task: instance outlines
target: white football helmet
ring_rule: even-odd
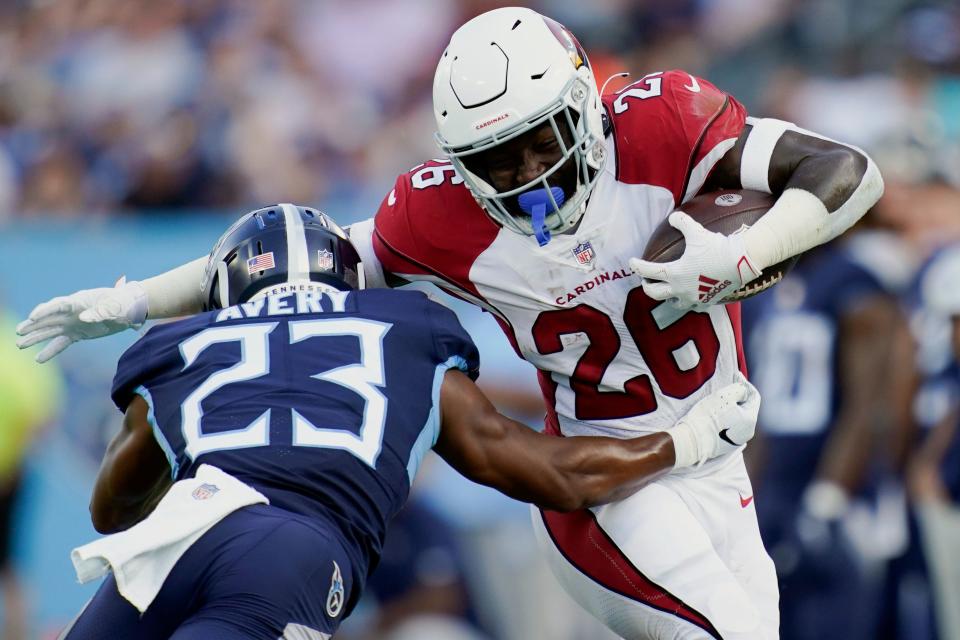
[[[527,8],[508,7],[489,11],[467,22],[454,33],[438,64],[433,87],[433,105],[438,128],[436,140],[479,203],[496,222],[520,234],[536,235],[530,217],[508,210],[505,200],[531,189],[545,189],[550,203],[543,224],[548,231],[562,232],[574,226],[582,216],[588,197],[605,162],[601,98],[586,55],[574,36],[564,26]],[[467,168],[463,160],[527,132],[549,121],[563,153],[562,159],[533,181],[507,192],[498,192],[490,182]],[[547,180],[573,157],[577,173],[577,188],[559,201]],[[571,145],[564,142],[557,122],[565,122],[573,136]]]

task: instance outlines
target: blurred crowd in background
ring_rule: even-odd
[[[474,0],[357,0],[350,2],[290,0],[172,0],[165,2],[102,0],[14,0],[0,5],[0,215],[11,217],[39,215],[82,216],[202,207],[240,210],[271,201],[317,202],[362,190],[383,191],[397,173],[437,153],[432,140],[431,82],[436,62],[451,32],[469,17],[503,3]],[[758,113],[788,117],[818,129],[838,129],[853,141],[874,144],[897,133],[922,146],[960,138],[960,124],[946,116],[960,108],[960,90],[954,75],[960,68],[960,20],[955,2],[920,4],[903,0],[599,0],[589,2],[546,0],[531,5],[569,26],[590,52],[599,82],[621,70],[639,74],[678,67],[710,78]],[[960,162],[954,153],[951,171],[960,173]]]
[[[950,271],[951,246],[960,239],[960,7],[955,0],[545,0],[526,4],[567,25],[586,47],[599,82],[623,70],[635,76],[676,67],[706,78],[738,98],[753,115],[778,117],[862,147],[874,157],[885,177],[886,195],[849,238],[804,257],[790,279],[745,306],[747,361],[765,398],[758,439],[749,449],[760,519],[783,582],[784,638],[879,638],[919,640],[960,638],[958,622],[938,613],[960,610],[960,551],[948,542],[960,538],[952,506],[960,495],[957,353],[960,325],[948,317],[959,312],[930,292],[960,287],[960,268]],[[480,12],[513,3],[451,0],[10,0],[0,4],[0,254],[12,261],[56,247],[28,279],[9,267],[0,272],[0,304],[21,318],[33,304],[79,287],[102,286],[94,274],[147,276],[201,254],[226,222],[248,209],[279,201],[321,206],[346,223],[370,216],[399,173],[439,153],[432,140],[431,84],[435,64],[453,29]],[[526,508],[460,481],[435,460],[411,506],[394,528],[368,600],[342,632],[345,638],[600,639],[609,634],[577,611],[537,560]],[[103,446],[117,423],[107,395],[117,349],[76,346],[58,360],[66,381],[61,419],[4,410],[0,428],[23,444],[34,427],[53,422],[27,462],[26,480],[57,498],[25,489],[33,525],[13,526],[13,564],[0,570],[8,638],[51,638],[90,593],[70,583],[68,548],[86,541],[85,502]],[[459,307],[488,364],[482,381],[507,411],[536,425],[542,412],[531,370],[515,360],[493,326]],[[12,573],[19,556],[58,558],[25,565],[26,600]],[[826,475],[845,492],[841,501],[808,490]],[[3,357],[0,380],[25,378],[26,364]],[[110,243],[140,245],[143,262],[117,256]],[[20,475],[13,460],[0,466],[0,494]],[[100,251],[78,240],[92,222],[100,226]],[[74,527],[77,536],[52,538],[48,528]],[[54,520],[48,511],[76,518],[75,523]],[[608,91],[631,82],[617,77]]]

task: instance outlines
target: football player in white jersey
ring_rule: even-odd
[[[694,402],[731,381],[743,366],[738,304],[721,305],[725,297],[777,262],[829,240],[851,227],[882,194],[882,180],[874,164],[862,151],[777,120],[748,118],[744,106],[706,81],[681,71],[651,72],[617,93],[601,95],[585,54],[571,33],[554,21],[525,8],[500,8],[475,17],[455,32],[436,69],[433,101],[443,159],[429,161],[400,176],[372,219],[353,225],[350,237],[363,256],[368,287],[426,280],[493,313],[519,355],[538,367],[547,410],[546,431],[561,436],[596,434],[627,436],[665,429]],[[688,471],[677,471],[618,503],[574,513],[534,512],[534,526],[557,576],[574,598],[617,633],[627,638],[777,638],[778,596],[774,570],[759,538],[750,485],[739,450]],[[48,359],[76,340],[102,336],[156,318],[199,311],[201,259],[154,278],[76,293],[39,305],[19,328],[22,347],[50,340],[37,359]],[[683,213],[670,213],[699,192],[718,188],[747,188],[777,194],[777,204],[754,226],[730,237],[707,231]],[[685,235],[686,250],[678,261],[659,265],[638,260],[653,229],[666,218]],[[677,443],[678,458],[697,455],[693,446]],[[701,280],[714,284],[701,292]]]

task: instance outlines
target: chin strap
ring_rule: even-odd
[[[551,240],[551,235],[545,224],[547,206],[551,205],[559,209],[566,200],[562,189],[556,186],[550,188],[549,192],[545,189],[532,189],[519,195],[518,202],[521,209],[531,216],[531,225],[540,246],[544,246]]]
[[[610,82],[617,78],[628,78],[631,74],[625,71],[616,73],[608,77],[603,84],[600,91],[600,95],[603,96],[606,88]]]

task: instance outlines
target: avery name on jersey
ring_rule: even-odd
[[[219,312],[216,318],[216,322],[270,316],[276,316],[313,313],[320,313],[324,311],[321,303],[324,298],[329,300],[327,311],[344,312],[347,292],[290,291],[291,292],[268,296],[227,308]]]
[[[616,271],[607,271],[580,285],[576,286],[573,290],[555,298],[555,303],[561,306],[573,301],[578,297],[599,286],[607,282],[612,281],[631,276],[631,272],[624,268]]]

